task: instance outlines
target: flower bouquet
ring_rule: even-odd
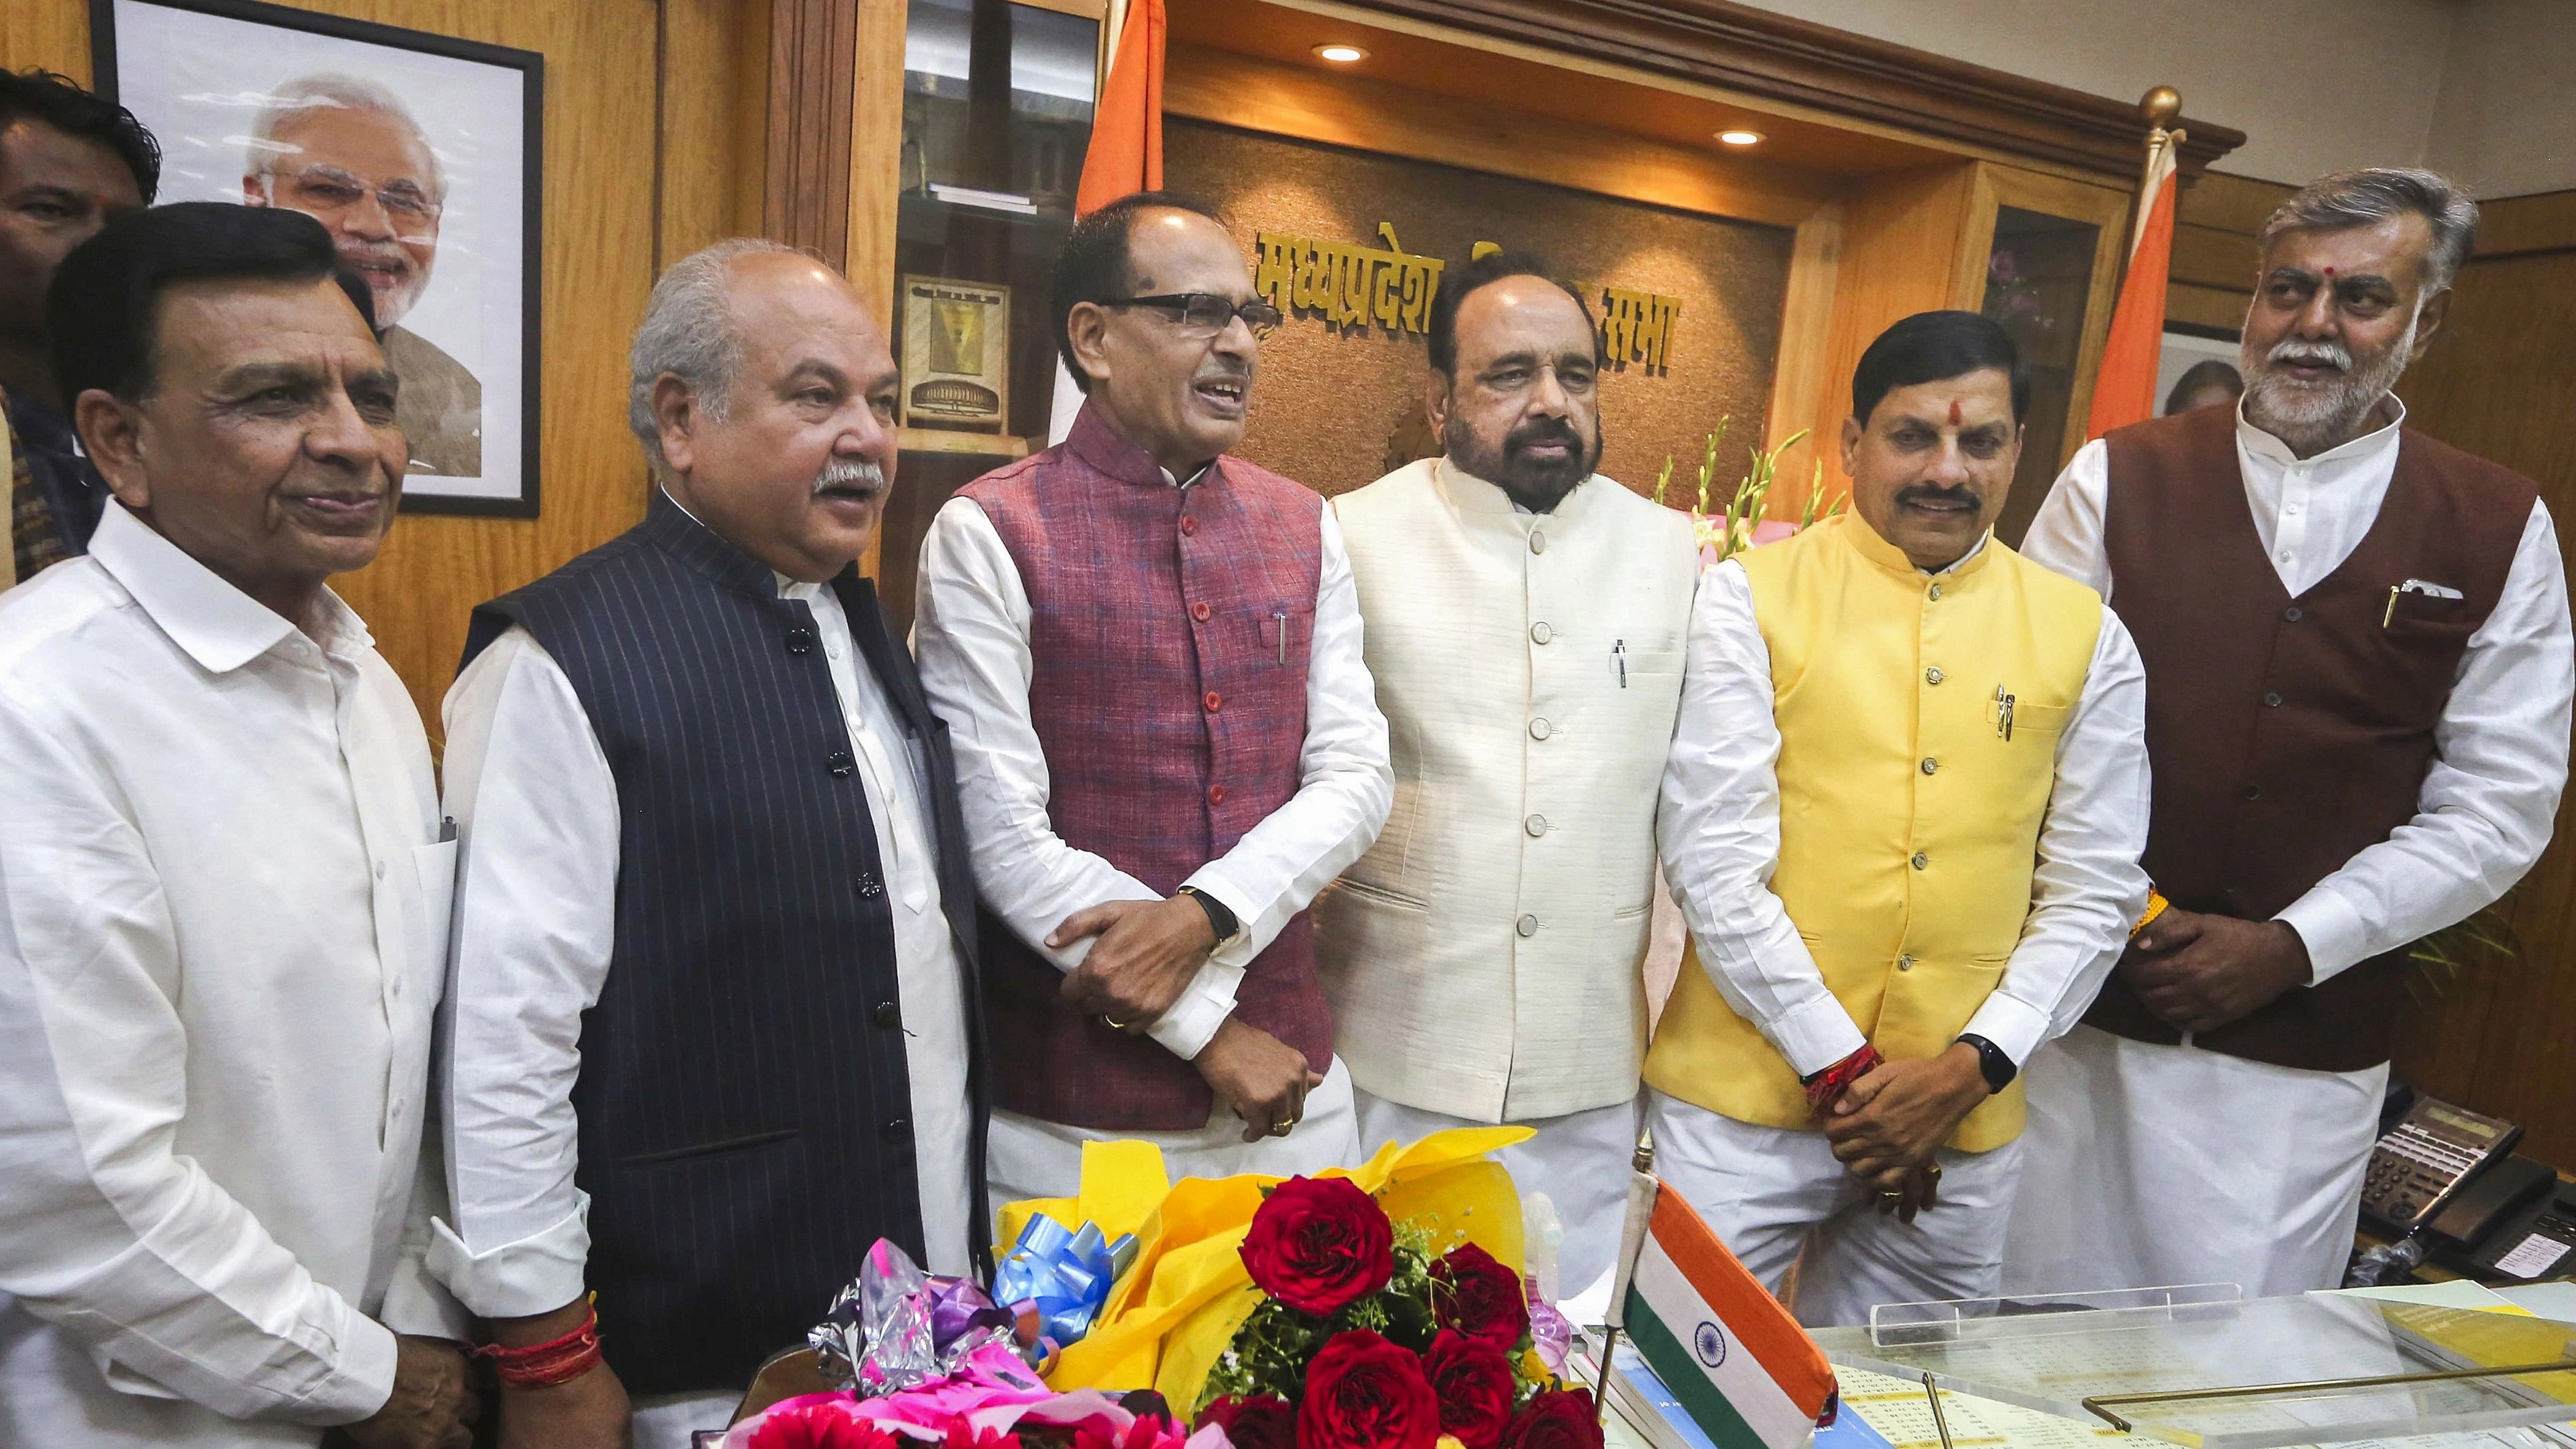
[[[1598,1449],[1602,1442],[1590,1393],[1562,1387],[1534,1347],[1533,1318],[1521,1275],[1428,1215],[1394,1221],[1376,1198],[1345,1178],[1291,1179],[1268,1191],[1238,1251],[1253,1286],[1262,1295],[1207,1376],[1196,1424],[1222,1429],[1235,1449],[1428,1449],[1447,1440],[1465,1449]]]

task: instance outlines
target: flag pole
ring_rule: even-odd
[[[2139,103],[2140,114],[2148,123],[2147,154],[2138,195],[2139,199],[2129,255],[2133,257],[2146,229],[2164,153],[2170,148],[2178,148],[2187,138],[2187,131],[2171,125],[2181,115],[2182,99],[2178,89],[2168,85],[2158,85],[2144,94]]]
[[[1613,1356],[1625,1324],[1625,1308],[1635,1270],[1649,1229],[1660,1185],[1653,1172],[1654,1148],[1650,1130],[1642,1132],[1633,1158],[1623,1235],[1609,1302],[1605,1314],[1605,1335],[1596,1377],[1596,1424],[1605,1421]]]

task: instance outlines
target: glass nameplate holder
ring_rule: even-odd
[[[1868,1326],[1819,1330],[1813,1335],[1831,1361],[1917,1380],[1927,1372],[1948,1388],[2199,1449],[2261,1449],[2576,1420],[2576,1325],[2520,1316],[2325,1294],[2246,1300],[2232,1283],[2154,1289],[1880,1306]]]

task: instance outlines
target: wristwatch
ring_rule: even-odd
[[[1981,1073],[1988,1087],[1990,1095],[2004,1090],[2018,1075],[2018,1067],[2006,1052],[1990,1040],[1978,1034],[1962,1034],[1956,1041],[1973,1046],[1979,1054]]]
[[[1175,895],[1186,895],[1196,902],[1207,915],[1215,938],[1215,946],[1221,948],[1233,940],[1241,931],[1240,923],[1231,909],[1211,895],[1193,886],[1184,884],[1176,890]]]

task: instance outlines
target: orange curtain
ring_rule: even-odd
[[[1162,105],[1167,23],[1163,0],[1132,0],[1099,103],[1076,198],[1076,215],[1083,215],[1135,191],[1158,189],[1163,185]]]
[[[2152,191],[2146,221],[2139,233],[2119,298],[2088,413],[2087,438],[2094,439],[2113,429],[2153,418],[2166,308],[2177,191],[2169,148],[2151,174]]]

